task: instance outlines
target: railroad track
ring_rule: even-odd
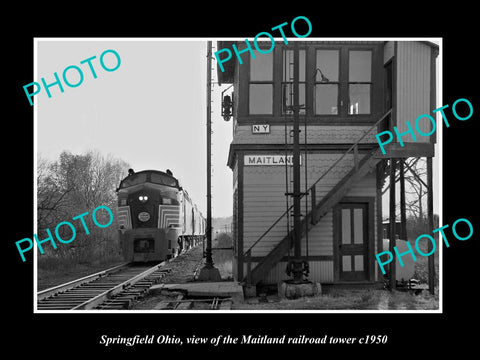
[[[232,300],[230,297],[225,298],[221,297],[203,298],[186,298],[182,295],[179,295],[176,299],[168,300],[163,300],[153,309],[158,310],[201,310],[199,309],[208,310],[231,310]]]
[[[128,309],[134,300],[146,293],[151,286],[159,281],[171,270],[165,267],[166,261],[153,266],[141,265],[135,265],[127,263],[112,268],[74,281],[41,291],[37,293],[37,310],[78,310],[101,309],[107,310]]]

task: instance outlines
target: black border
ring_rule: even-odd
[[[315,4],[305,3],[298,9],[282,4],[272,4],[264,11],[245,3],[201,4],[197,11],[187,3],[182,4],[183,10],[161,5],[150,8],[145,4],[136,7],[124,3],[112,4],[104,13],[91,4],[71,9],[51,9],[35,4],[21,10],[11,9],[12,21],[2,24],[6,41],[3,59],[7,83],[2,94],[7,96],[3,105],[9,116],[4,117],[3,166],[3,201],[6,235],[2,244],[3,248],[5,292],[4,319],[9,316],[4,351],[12,350],[15,355],[34,350],[33,356],[48,355],[52,358],[65,357],[64,349],[75,355],[134,355],[148,353],[157,357],[171,352],[183,357],[187,350],[208,354],[219,353],[226,357],[246,351],[252,356],[262,351],[301,356],[324,356],[328,352],[338,354],[345,350],[353,350],[357,354],[379,353],[385,356],[401,350],[419,356],[449,349],[468,351],[476,342],[475,331],[468,325],[476,312],[476,257],[478,253],[478,213],[470,204],[476,204],[477,133],[478,90],[474,91],[478,82],[475,34],[475,8],[457,3],[446,8],[444,3],[424,9],[404,3],[392,3],[377,9],[372,4],[362,11],[359,4],[338,4],[334,10],[324,3]],[[178,37],[239,36],[252,37],[299,15],[308,16],[313,26],[311,37],[380,37],[395,36],[444,37],[443,104],[451,104],[459,98],[468,98],[474,106],[474,116],[468,121],[450,121],[450,128],[443,128],[444,224],[450,224],[462,217],[471,220],[475,230],[473,237],[465,242],[452,240],[450,248],[444,250],[444,314],[197,314],[130,314],[126,315],[108,314],[33,314],[32,256],[22,263],[13,242],[33,234],[33,111],[26,100],[22,86],[33,81],[33,37]],[[165,334],[206,336],[251,334],[324,336],[363,336],[369,334],[389,335],[387,345],[357,346],[206,346],[184,347],[166,346],[104,347],[98,344],[102,334],[111,336],[156,335]]]

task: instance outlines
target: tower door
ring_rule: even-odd
[[[337,217],[338,221],[337,248],[338,277],[339,281],[364,281],[368,279],[368,266],[369,262],[368,255],[368,203],[340,203],[337,207]]]

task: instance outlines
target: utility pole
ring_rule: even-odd
[[[207,131],[206,135],[207,141],[207,220],[206,231],[207,243],[205,253],[206,259],[204,267],[200,271],[198,279],[200,281],[217,281],[221,280],[220,274],[218,269],[214,267],[212,255],[212,225],[211,202],[211,132],[212,134],[211,125],[211,83],[212,85],[211,77],[212,55],[212,42],[208,40],[207,45],[207,97],[207,109],[206,113],[207,123]]]
[[[293,173],[293,205],[294,227],[294,259],[292,265],[293,283],[301,283],[304,281],[303,276],[303,262],[301,258],[301,204],[300,199],[301,195],[300,188],[300,154],[299,135],[300,131],[299,116],[299,53],[298,42],[294,42],[294,64],[293,99]]]
[[[302,198],[300,179],[300,118],[299,113],[300,109],[299,100],[299,81],[300,69],[299,42],[293,41],[294,48],[293,59],[294,60],[293,75],[293,194],[293,205],[294,227],[293,231],[294,241],[294,258],[288,263],[287,272],[288,275],[293,275],[293,279],[282,282],[279,292],[283,292],[286,298],[295,298],[299,296],[313,296],[321,292],[321,287],[319,283],[309,281],[306,277],[308,274],[308,259],[303,261],[301,251],[302,228],[301,213],[301,196]]]

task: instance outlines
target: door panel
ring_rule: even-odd
[[[364,203],[339,203],[339,224],[338,228],[340,232],[339,237],[340,241],[338,242],[339,276],[339,281],[362,281],[367,280],[368,268],[368,204]]]

